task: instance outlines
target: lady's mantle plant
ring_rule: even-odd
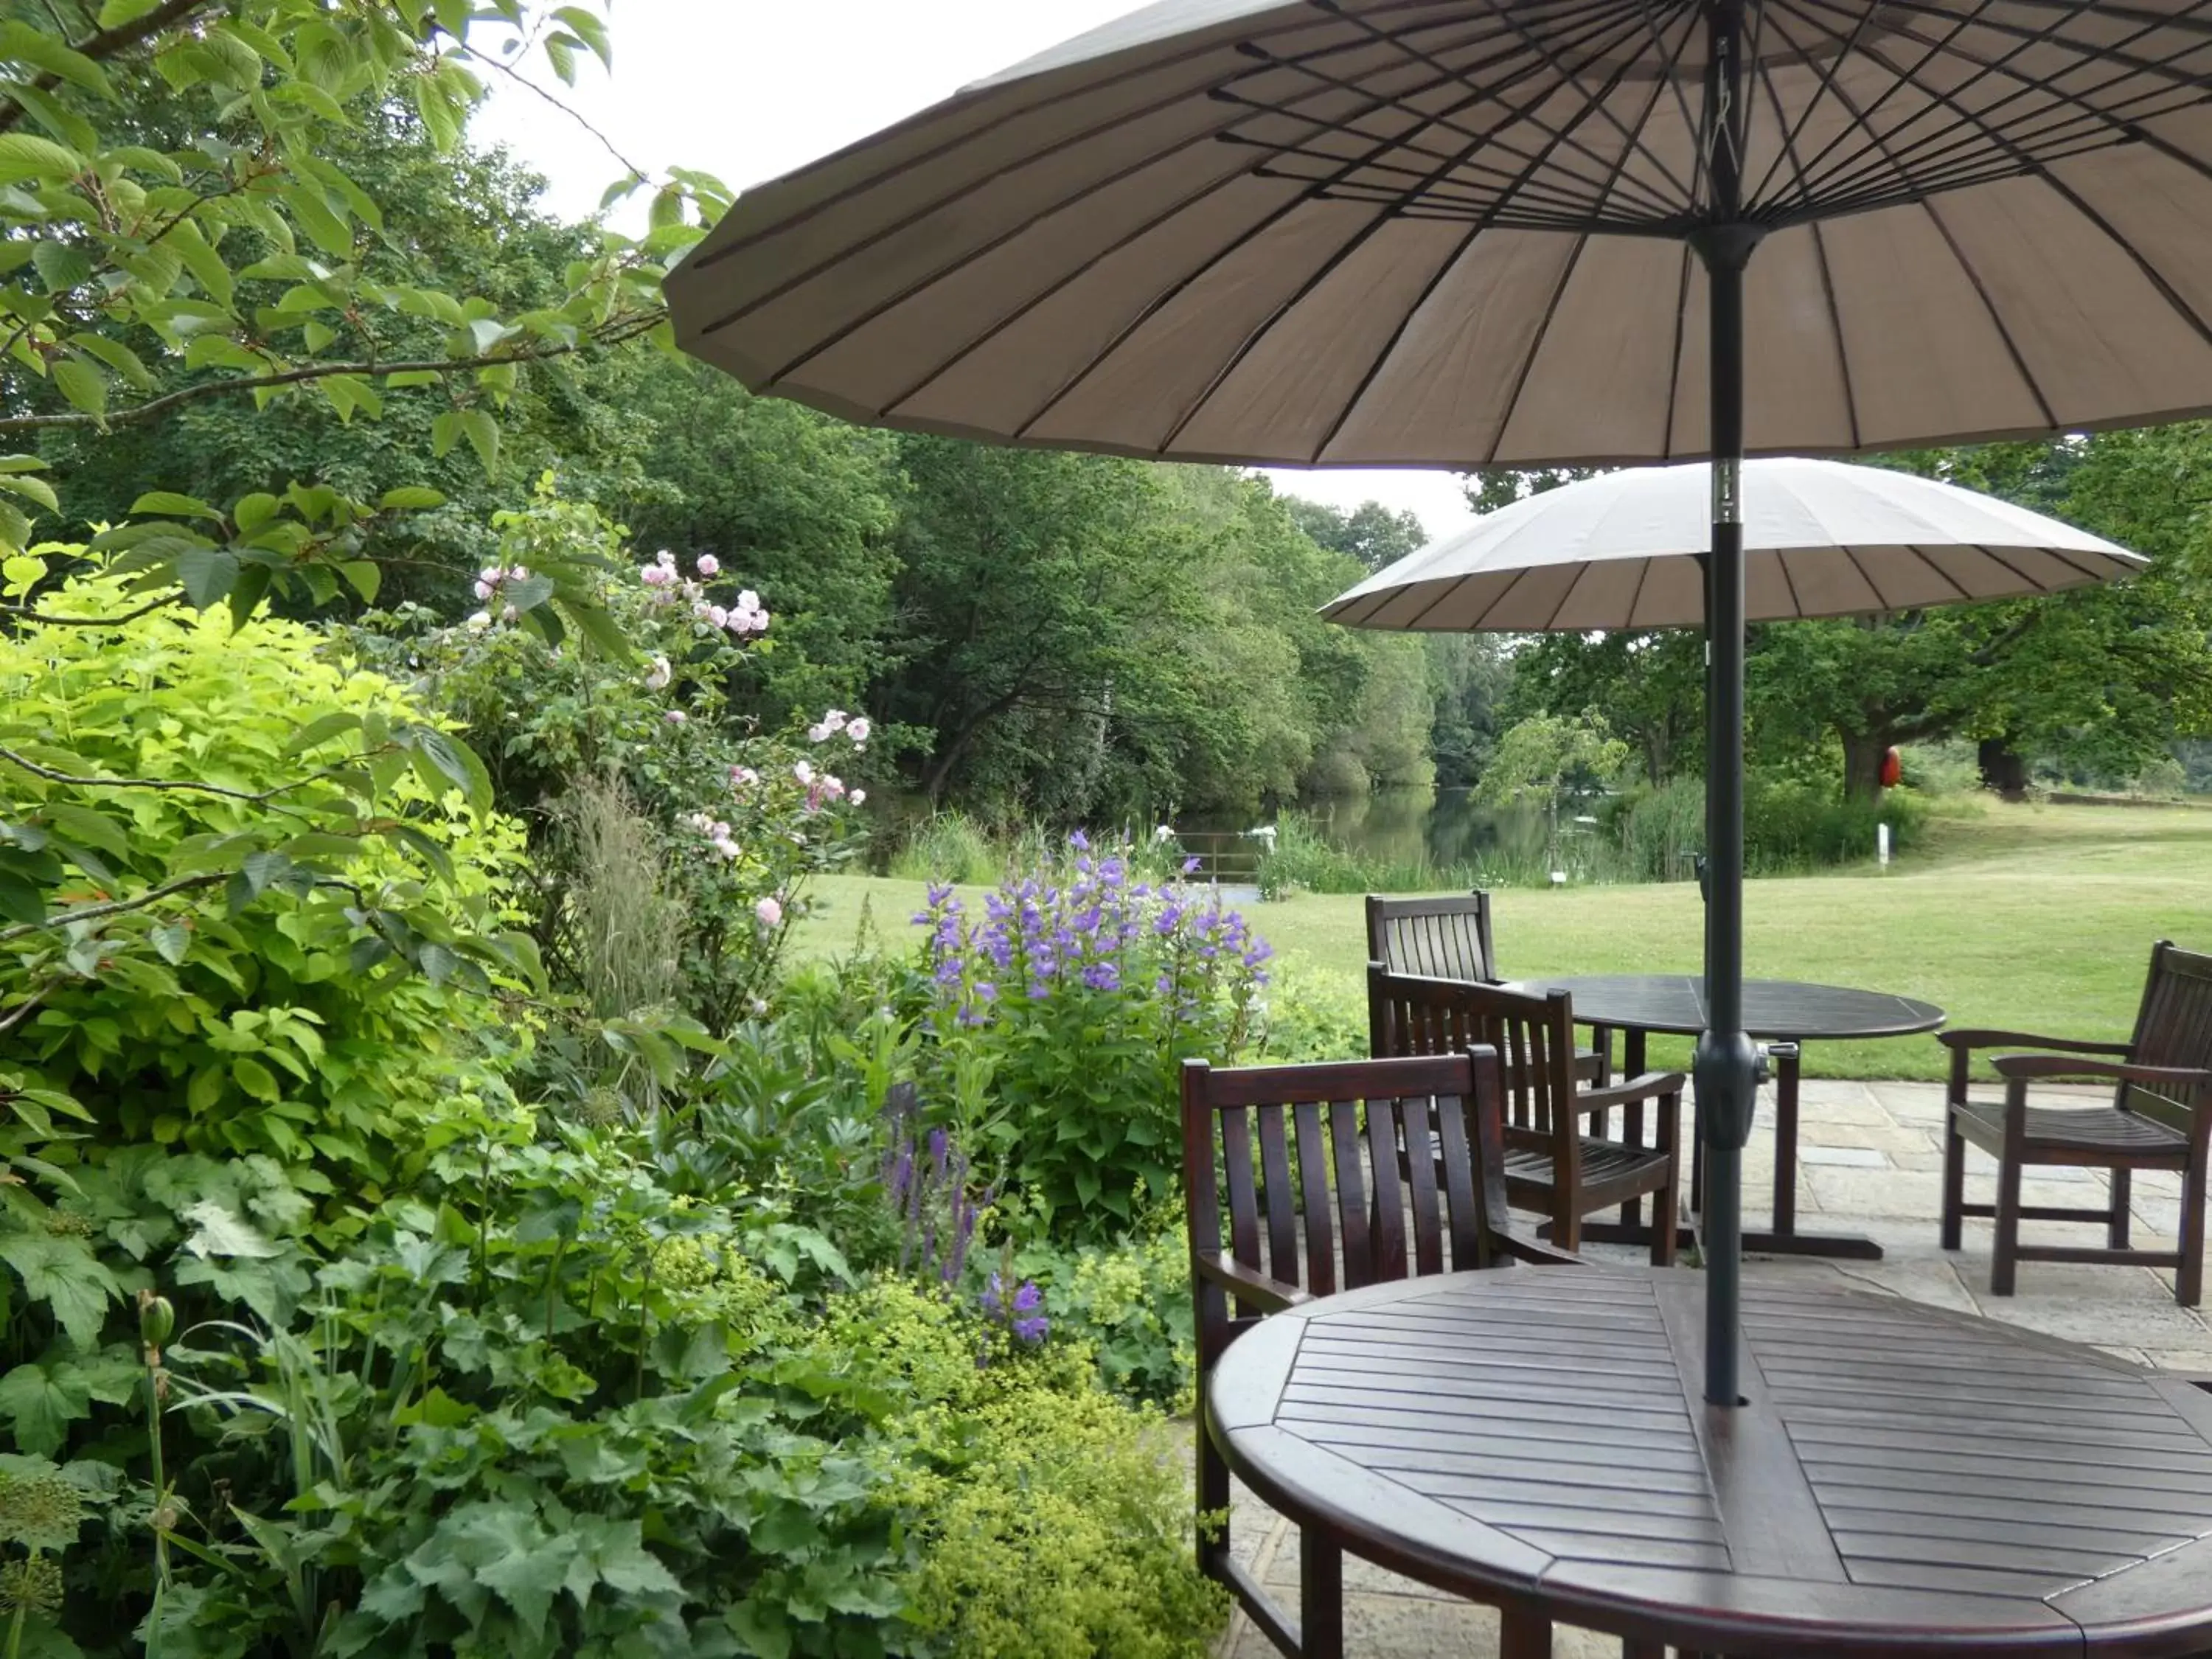
[[[1188,1057],[1232,1061],[1251,1046],[1271,950],[1214,891],[1135,878],[1124,847],[1094,852],[1079,831],[1061,855],[1035,873],[988,894],[979,918],[950,887],[933,887],[917,923],[929,931],[924,951],[933,989],[925,1097],[952,1103],[963,1143],[1004,1161],[1011,1178],[1048,1215],[1054,1237],[1096,1239],[1127,1226],[1145,1206],[1172,1196],[1181,1154],[1176,1128],[1180,1065]]]

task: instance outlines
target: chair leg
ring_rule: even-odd
[[[1579,1249],[1581,1215],[1575,1206],[1576,1193],[1563,1182],[1555,1199],[1552,1242],[1559,1249],[1571,1253]]]
[[[2109,1212],[2108,1245],[2112,1249],[2127,1249],[2130,1246],[2131,1216],[2131,1170],[2123,1167],[2110,1170],[2111,1207]]]
[[[2201,1301],[2205,1236],[2205,1214],[2208,1180],[2206,1149],[2201,1139],[2183,1182],[2179,1233],[2180,1261],[2177,1273],[2177,1302],[2184,1307],[2197,1307]]]
[[[1225,1564],[1229,1558],[1228,1512],[1231,1504],[1230,1471],[1207,1433],[1201,1411],[1196,1428],[1195,1472],[1196,1557],[1199,1571],[1206,1576],[1225,1583]],[[1205,1522],[1209,1514],[1220,1516],[1219,1528],[1209,1535]]]
[[[2008,1146],[1998,1172],[1996,1206],[1996,1237],[1990,1293],[2004,1297],[2014,1294],[2019,1236],[2022,1164]]]
[[[1341,1548],[1314,1526],[1300,1528],[1300,1646],[1302,1659],[1344,1659],[1342,1564]]]
[[[1941,1248],[1954,1252],[1962,1247],[1963,1192],[1966,1142],[1957,1128],[1955,1121],[1947,1108],[1943,1133],[1943,1165],[1942,1198]]]
[[[1663,1267],[1674,1266],[1676,1257],[1678,1223],[1675,1179],[1671,1167],[1666,1183],[1652,1194],[1653,1213],[1650,1257],[1652,1265]]]

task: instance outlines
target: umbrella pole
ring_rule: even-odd
[[[1706,137],[1715,222],[1694,240],[1707,271],[1710,311],[1709,393],[1712,465],[1712,521],[1706,569],[1707,674],[1707,890],[1705,974],[1708,1027],[1698,1039],[1693,1065],[1698,1121],[1705,1147],[1705,1191],[1700,1227],[1707,1285],[1705,1399],[1714,1406],[1741,1405],[1738,1363],[1741,1272],[1741,1151],[1748,1137],[1757,1086],[1757,1054],[1742,1027],[1742,829],[1745,612],[1741,477],[1744,450],[1742,274],[1759,232],[1736,221],[1740,208],[1741,68],[1739,55],[1743,0],[1714,0],[1711,7]]]

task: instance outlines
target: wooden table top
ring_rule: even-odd
[[[1779,1041],[1874,1038],[1915,1034],[1942,1026],[1947,1014],[1935,1005],[1899,995],[1848,988],[1771,980],[1749,980],[1744,984],[1744,1030],[1753,1038]],[[1580,1022],[1662,1033],[1697,1035],[1707,1027],[1707,1007],[1702,976],[1688,975],[1615,975],[1514,981],[1514,988],[1541,994],[1559,988],[1569,992]]]
[[[2090,1350],[1901,1299],[1824,1286],[1747,1284],[1743,1292],[1744,1408],[1721,1412],[1701,1400],[1703,1275],[1687,1270],[1560,1267],[1435,1276],[1369,1287],[1267,1317],[1222,1357],[1207,1392],[1209,1428],[1233,1469],[1292,1521],[1322,1524],[1354,1553],[1475,1600],[1516,1602],[1589,1628],[1735,1656],[2190,1654],[2212,1650],[2212,1393]]]

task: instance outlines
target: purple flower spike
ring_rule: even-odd
[[[1068,845],[1078,852],[1086,852],[1091,849],[1087,836],[1079,829],[1071,832],[1068,838]]]
[[[941,1127],[931,1130],[927,1138],[927,1146],[935,1172],[940,1178],[945,1174],[949,1140],[946,1132]]]
[[[1197,856],[1187,857],[1182,866],[1183,874],[1195,874],[1200,868],[1201,860]]]
[[[1095,963],[1085,969],[1082,975],[1083,982],[1091,989],[1101,992],[1111,992],[1120,989],[1120,980],[1118,969],[1112,963]]]
[[[1044,1340],[1049,1330],[1049,1322],[1044,1316],[1037,1316],[1017,1321],[1011,1326],[1013,1335],[1024,1344],[1034,1346]]]
[[[1016,1292],[1012,1304],[1014,1311],[1025,1315],[1034,1311],[1042,1303],[1042,1291],[1034,1280],[1025,1280]]]

